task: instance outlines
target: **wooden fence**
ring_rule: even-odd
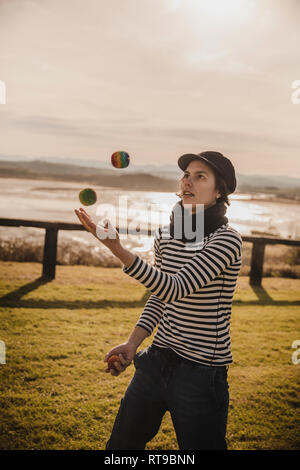
[[[45,237],[43,259],[43,264],[42,277],[51,280],[55,278],[56,263],[57,257],[57,243],[59,230],[86,230],[81,224],[75,223],[52,222],[28,220],[16,219],[0,218],[0,225],[5,226],[11,226],[18,227],[22,226],[29,227],[33,227],[45,229]],[[247,236],[242,236],[242,240],[253,244],[252,248],[250,278],[250,284],[254,286],[261,286],[261,282],[263,275],[263,268],[265,248],[266,244],[280,244],[292,246],[300,246],[300,240],[284,239],[267,237]],[[150,228],[147,230],[140,230],[139,235],[153,236],[153,233]],[[120,233],[136,234],[136,231],[127,231],[127,229],[117,228]]]

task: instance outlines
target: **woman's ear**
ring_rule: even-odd
[[[216,194],[216,200],[222,197],[221,192],[218,190]]]

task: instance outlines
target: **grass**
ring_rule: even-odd
[[[138,318],[149,294],[145,288],[124,274],[120,268],[110,268],[79,266],[57,266],[57,278],[48,284],[39,280],[42,265],[35,263],[0,262],[0,312],[1,322],[0,339],[6,343],[6,364],[0,365],[0,449],[104,449],[120,402],[134,371],[133,364],[119,378],[106,374],[103,359],[107,351],[125,340]],[[292,343],[299,338],[299,301],[300,279],[264,278],[262,288],[250,288],[248,276],[240,276],[234,299],[231,332],[234,363],[229,370],[230,402],[227,437],[229,449],[299,449],[299,376],[300,366],[292,363]],[[148,445],[148,449],[178,449],[169,413],[164,417],[159,433]],[[152,339],[146,339],[144,346],[149,345]]]

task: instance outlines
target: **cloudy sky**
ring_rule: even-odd
[[[292,83],[300,78],[300,0],[9,0],[0,0],[0,80],[6,83],[6,104],[0,104],[0,156],[49,157],[108,161],[115,150],[128,150],[134,164],[174,164],[182,153],[216,149],[231,158],[240,174],[282,174],[300,177],[300,105],[292,104]]]

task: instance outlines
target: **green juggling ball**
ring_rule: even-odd
[[[86,206],[92,205],[96,203],[97,199],[97,197],[96,193],[93,189],[89,188],[85,188],[79,192],[79,199],[82,204]]]

